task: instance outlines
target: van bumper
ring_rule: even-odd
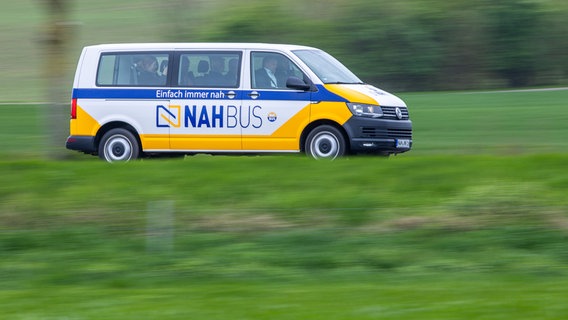
[[[86,153],[94,153],[97,151],[95,145],[95,137],[91,136],[68,136],[66,143],[66,148],[72,150],[80,151]]]
[[[357,117],[352,117],[343,125],[348,135],[350,143],[350,151],[353,153],[370,153],[395,154],[409,151],[412,146],[412,122],[409,120],[396,120],[376,119]]]

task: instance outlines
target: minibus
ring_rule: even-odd
[[[386,156],[410,151],[412,144],[412,125],[406,104],[396,96],[364,82],[331,55],[317,48],[295,45],[248,43],[135,43],[129,44],[105,44],[88,46],[83,49],[78,62],[73,84],[71,109],[70,134],[65,144],[68,149],[98,156],[107,162],[125,161],[153,155],[233,154],[304,153],[316,159],[330,159],[353,154],[370,154]]]

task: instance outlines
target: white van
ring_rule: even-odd
[[[107,161],[125,161],[143,156],[161,153],[182,154],[211,153],[292,153],[304,152],[314,158],[334,158],[348,154],[365,153],[384,155],[406,152],[412,147],[412,126],[406,104],[395,96],[363,82],[333,57],[321,50],[307,46],[251,43],[150,43],[146,44],[107,44],[84,47],[79,60],[73,84],[70,130],[66,148],[96,155]]]

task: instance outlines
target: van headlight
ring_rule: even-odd
[[[365,104],[357,103],[347,103],[347,105],[352,113],[356,116],[376,118],[382,117],[383,116],[383,112],[380,106],[376,105]]]

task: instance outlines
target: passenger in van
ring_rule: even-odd
[[[228,70],[225,76],[226,81],[228,85],[233,86],[237,85],[238,59],[234,58],[228,61]]]
[[[255,71],[255,75],[256,85],[257,88],[275,88],[279,87],[278,79],[277,79],[275,74],[278,66],[278,62],[276,58],[272,56],[266,56],[263,60],[263,67]]]
[[[160,65],[160,73],[163,77],[167,77],[168,66],[168,62],[167,60],[163,60]]]
[[[209,62],[205,60],[200,60],[198,64],[197,71],[200,75],[195,78],[195,84],[200,85],[207,85],[206,76],[209,70]]]
[[[180,66],[180,74],[179,79],[180,77],[180,83],[178,84],[188,86],[195,84],[195,77],[192,71],[189,70],[190,66],[190,61],[188,57],[186,56],[182,56]]]
[[[143,85],[161,85],[165,84],[165,77],[161,77],[158,73],[158,62],[155,56],[144,56],[140,62],[140,68],[138,78],[138,84]]]
[[[222,86],[226,84],[226,79],[223,74],[224,68],[224,59],[218,56],[214,56],[210,58],[210,65],[211,69],[209,73],[205,76],[206,84],[214,86]]]

